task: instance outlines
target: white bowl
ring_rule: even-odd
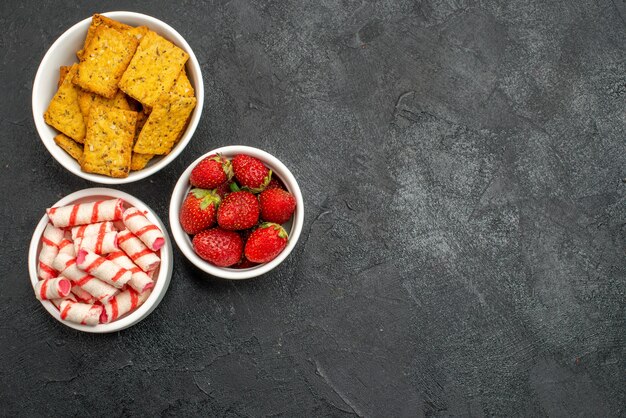
[[[189,59],[186,68],[189,79],[195,90],[197,104],[192,114],[187,128],[180,140],[168,155],[153,158],[144,169],[137,171],[131,171],[127,178],[114,178],[97,174],[83,172],[78,163],[54,142],[54,138],[58,133],[55,129],[45,123],[43,115],[56,91],[59,77],[59,67],[77,62],[76,52],[82,48],[88,28],[91,22],[91,17],[83,20],[71,27],[58,38],[49,49],[42,60],[34,80],[32,92],[32,107],[35,124],[41,140],[53,157],[64,167],[77,176],[94,182],[106,184],[120,184],[133,182],[152,175],[172,162],[184,149],[190,140],[199,122],[202,112],[204,97],[204,90],[200,66],[191,48],[182,36],[175,30],[165,23],[155,18],[140,13],[117,11],[102,14],[117,21],[134,26],[146,26],[169,40],[189,54]]]
[[[299,239],[302,230],[304,219],[304,203],[299,186],[294,176],[282,162],[267,152],[252,147],[235,145],[222,147],[211,151],[201,156],[196,160],[183,172],[176,185],[172,194],[169,213],[170,225],[174,239],[186,258],[201,270],[214,276],[232,280],[249,279],[266,273],[278,266],[291,252]],[[224,268],[213,265],[199,257],[193,250],[192,242],[188,234],[183,231],[179,219],[180,209],[185,198],[191,188],[189,181],[192,169],[203,159],[208,156],[217,153],[229,158],[231,158],[238,154],[246,154],[260,159],[283,183],[287,189],[296,198],[296,209],[291,221],[283,226],[290,236],[286,247],[276,258],[269,262],[245,269]]]
[[[96,333],[106,333],[119,331],[129,327],[141,321],[153,311],[163,298],[169,286],[173,267],[173,255],[172,244],[164,225],[160,219],[145,203],[129,194],[117,190],[106,188],[90,188],[75,192],[58,201],[50,207],[55,207],[78,203],[90,202],[104,199],[117,198],[123,199],[127,204],[147,213],[147,218],[161,229],[167,243],[160,250],[161,263],[154,274],[155,285],[147,299],[141,306],[127,315],[107,324],[100,324],[93,326],[82,325],[62,320],[58,310],[50,301],[40,301],[45,309],[56,319],[65,325],[80,331]],[[37,274],[37,261],[41,246],[41,237],[45,228],[49,221],[48,215],[44,215],[38,224],[33,234],[29,249],[28,262],[30,278],[33,288],[39,280]]]

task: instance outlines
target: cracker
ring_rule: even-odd
[[[78,69],[78,74],[74,81],[81,88],[108,98],[112,98],[118,90],[117,85],[133,56],[138,44],[137,39],[122,33],[115,29],[105,26],[98,26],[95,31],[94,35],[82,56]]]
[[[78,102],[78,96],[80,89],[73,83],[77,70],[78,64],[74,64],[69,71],[50,103],[44,115],[45,122],[76,141],[82,143],[85,136],[85,124]]]
[[[78,59],[81,59],[83,55],[85,50],[94,36],[96,29],[101,25],[115,29],[121,32],[137,29],[133,27],[114,20],[102,15],[98,14],[94,14],[92,18],[92,22],[87,31],[87,33],[83,48],[77,52]]]
[[[150,30],[142,39],[135,54],[119,82],[119,86],[125,93],[134,98],[146,106],[153,107],[163,93],[169,92],[189,57],[187,53],[167,40]]]
[[[172,92],[181,96],[190,97],[195,97],[195,92],[187,76],[185,69],[183,68],[180,73],[173,86],[171,90]]]
[[[132,110],[128,102],[125,94],[119,90],[111,100],[104,97],[87,91],[81,90],[78,97],[79,105],[85,121],[88,118],[90,107],[94,104],[102,105],[127,110]]]
[[[100,105],[93,105],[90,110],[87,126],[87,131],[81,167],[83,171],[121,178],[127,177],[130,169],[131,157],[137,115],[136,112],[113,108]]]
[[[71,67],[69,66],[61,66],[59,69],[60,75],[58,83],[58,87],[60,87],[63,82],[63,81],[69,72],[69,71]]]
[[[196,97],[185,97],[173,94],[163,94],[151,112],[145,125],[140,133],[133,149],[134,152],[145,154],[154,154],[163,155],[169,153],[185,128],[187,121],[193,110],[196,104]]]
[[[132,155],[130,169],[132,171],[137,171],[143,169],[154,156],[153,154],[144,154],[134,153],[133,151]]]
[[[149,28],[145,26],[141,26],[139,27],[132,27],[128,29],[123,30],[123,32],[130,36],[134,37],[139,41],[149,32]]]
[[[137,119],[136,128],[135,141],[136,141],[146,122],[149,116],[148,114],[142,111],[143,112],[138,112]]]
[[[79,162],[79,164],[82,159],[83,151],[83,147],[75,141],[63,134],[58,134],[54,139],[55,143],[64,150],[71,156]]]

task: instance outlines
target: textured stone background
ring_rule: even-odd
[[[78,415],[361,416],[617,416],[626,414],[626,311],[625,185],[626,7],[624,0],[503,1],[437,0],[407,1],[233,1],[121,2],[2,2],[0,10],[3,97],[0,102],[2,189],[0,325],[0,414],[8,416]],[[306,203],[306,221],[301,241],[286,262],[267,276],[238,284],[205,277],[177,252],[171,288],[160,306],[142,323],[115,335],[77,334],[52,319],[33,296],[27,273],[27,245],[43,209],[72,191],[95,185],[72,176],[51,158],[35,132],[30,103],[32,81],[44,52],[65,29],[94,12],[126,9],[143,12],[166,21],[186,37],[202,64],[206,92],[204,116],[191,143],[174,164],[147,180],[119,188],[145,200],[165,221],[170,193],[179,174],[197,155],[219,146],[239,143],[263,148],[283,160],[300,181]]]

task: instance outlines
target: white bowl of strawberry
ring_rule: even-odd
[[[211,275],[227,279],[246,279],[265,274],[280,264],[293,250],[301,233],[304,219],[303,199],[296,179],[284,164],[267,152],[248,146],[225,146],[211,151],[201,156],[186,169],[175,186],[170,204],[170,224],[175,241],[183,253],[194,265]]]

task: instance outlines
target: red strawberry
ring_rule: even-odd
[[[181,208],[179,219],[182,227],[185,232],[189,234],[195,234],[215,224],[217,208],[220,203],[221,199],[214,191],[202,189],[192,189],[185,199]]]
[[[250,268],[255,266],[259,263],[254,263],[250,261],[244,257],[239,263],[234,266],[233,267],[233,268],[240,269]]]
[[[218,227],[203,231],[194,236],[192,243],[194,250],[200,257],[214,265],[221,267],[226,267],[231,266],[239,262],[242,258],[243,246],[243,242],[239,234],[233,231],[227,231]]]
[[[262,224],[251,234],[246,243],[244,250],[244,254],[246,259],[254,263],[265,263],[274,259],[286,247],[288,239],[288,234],[281,226],[275,223],[271,223],[267,222]]]
[[[261,216],[263,220],[280,224],[287,222],[291,218],[296,206],[296,201],[293,195],[285,190],[277,188],[272,188],[274,189],[265,190],[259,195],[259,199],[261,210]]]
[[[190,176],[190,182],[193,186],[205,189],[213,189],[226,182],[231,179],[233,175],[231,162],[220,155],[211,155],[200,161],[193,169]]]
[[[219,195],[221,199],[225,199],[224,198],[227,194],[231,193],[231,187],[230,189],[231,184],[234,184],[231,182],[225,182],[221,184],[220,184],[214,191]]]
[[[224,199],[218,209],[217,214],[217,221],[220,227],[229,230],[241,230],[250,228],[256,224],[258,220],[260,211],[259,205],[257,197],[248,191],[239,191],[228,194]]]
[[[276,178],[277,177],[272,177],[269,183],[265,189],[266,190],[278,188],[278,189],[282,189],[284,190],[285,188],[281,181]]]
[[[242,154],[238,154],[232,159],[232,164],[234,175],[241,186],[247,188],[252,192],[257,193],[265,189],[270,181],[272,173],[260,160],[254,157]]]

